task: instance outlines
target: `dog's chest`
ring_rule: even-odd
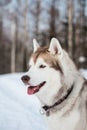
[[[69,113],[65,116],[61,117],[58,115],[57,114],[57,113],[54,114],[48,117],[47,118],[47,122],[50,128],[50,130],[75,130],[76,126],[76,125],[79,121],[80,119],[80,115],[78,111],[74,111],[71,113]]]

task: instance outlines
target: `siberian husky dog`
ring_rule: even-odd
[[[40,47],[36,40],[33,41],[34,51],[30,59],[29,64],[29,71],[22,77],[22,81],[26,84],[28,85],[27,92],[29,95],[34,94],[38,97],[41,103],[42,113],[46,119],[49,127],[49,130],[87,130],[87,81],[83,78],[79,72],[71,59],[67,53],[61,46],[59,42],[56,38],[52,38],[49,47]]]

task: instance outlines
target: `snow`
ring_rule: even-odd
[[[42,115],[41,115],[39,111],[40,109],[40,104],[38,100],[34,95],[32,96],[27,95],[26,91],[26,87],[24,85],[21,80],[22,73],[20,74],[17,73],[13,74],[0,75],[0,130],[47,130],[47,127]]]
[[[80,69],[81,74],[87,79],[87,69]]]
[[[13,73],[15,74],[10,74],[0,75],[0,130],[47,130],[47,126],[45,121],[43,117],[44,116],[40,114],[40,103],[37,98],[33,95],[31,96],[27,95],[27,91],[25,86],[22,82],[21,79],[21,75],[22,77],[23,73]],[[87,70],[85,70],[81,69],[80,71],[87,79]]]

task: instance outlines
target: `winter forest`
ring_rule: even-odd
[[[32,44],[33,38],[36,38],[39,43],[43,46],[47,44],[48,46],[50,42],[51,37],[57,37],[63,47],[68,52],[71,57],[75,62],[78,68],[87,68],[87,0],[0,0],[0,74],[6,73],[17,72],[22,72],[27,70],[27,67],[28,61],[32,51]]]
[[[60,42],[62,47],[68,52],[70,56],[76,64],[79,70],[83,76],[87,79],[87,0],[0,0],[0,130],[47,130],[48,127],[41,113],[41,105],[39,101],[35,95],[31,95],[31,96],[27,94],[27,88],[20,79],[25,74],[24,72],[28,70],[28,61],[30,57],[33,50],[33,40],[35,37],[41,46],[49,45],[52,37],[56,37]]]

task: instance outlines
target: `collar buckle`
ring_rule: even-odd
[[[44,115],[49,116],[50,112],[51,111],[49,111],[47,106],[43,106],[40,110],[40,114]]]
[[[42,107],[40,110],[40,114],[43,115],[47,114],[46,113],[45,109]]]

